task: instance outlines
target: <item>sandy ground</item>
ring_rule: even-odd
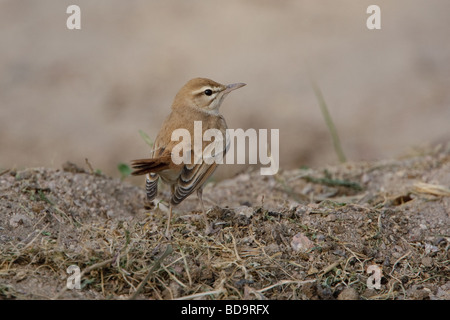
[[[152,209],[146,206],[144,191],[128,182],[92,173],[86,168],[66,164],[62,170],[37,168],[0,173],[0,298],[15,299],[256,299],[434,299],[450,300],[450,147],[440,146],[434,150],[409,159],[354,163],[315,169],[283,171],[274,176],[261,176],[258,171],[252,170],[214,184],[208,184],[204,192],[208,205],[208,217],[217,232],[205,236],[197,198],[192,195],[176,209],[172,221],[172,236],[170,240],[164,237],[167,209],[168,189],[163,187]],[[81,289],[67,289],[69,266],[79,267]],[[379,269],[379,287],[374,287],[375,283],[368,268]]]
[[[81,31],[71,31],[66,28],[66,7],[73,2],[52,0],[32,1],[1,0],[0,8],[0,168],[23,168],[41,166],[59,168],[68,160],[81,163],[88,157],[93,167],[118,178],[117,164],[148,155],[148,148],[137,132],[142,130],[155,137],[177,91],[188,79],[199,76],[208,77],[223,83],[245,82],[248,86],[227,98],[222,110],[231,128],[280,128],[280,161],[283,169],[338,163],[329,136],[308,78],[309,72],[320,85],[339,132],[347,157],[353,161],[383,159],[397,156],[416,147],[449,141],[450,97],[450,43],[448,39],[450,2],[443,0],[416,0],[376,1],[381,8],[382,30],[371,31],[366,28],[367,8],[373,1],[328,0],[256,1],[198,1],[76,1],[81,9]],[[225,166],[215,175],[218,179],[231,176],[243,167]]]
[[[66,29],[66,8],[72,1],[40,0],[0,0],[0,298],[126,299],[136,294],[141,299],[197,298],[240,299],[449,299],[449,151],[446,144],[450,139],[450,43],[448,39],[450,3],[446,0],[380,0],[382,30],[366,29],[367,8],[373,1],[336,0],[246,1],[161,1],[77,0],[82,13],[82,30]],[[168,190],[163,188],[156,208],[145,208],[143,179],[127,177],[121,182],[117,164],[147,156],[149,148],[138,133],[141,129],[154,139],[178,89],[189,79],[200,75],[223,83],[246,82],[247,86],[229,96],[221,109],[230,128],[280,129],[280,171],[276,176],[261,177],[255,166],[222,165],[204,192],[211,219],[218,231],[205,237],[197,199],[192,196],[175,210],[172,241],[163,238]],[[310,74],[320,86],[349,162],[339,166],[329,134],[310,83]],[[65,290],[68,266],[77,265],[83,272],[80,290]],[[380,289],[368,288],[369,265],[381,268]],[[91,173],[86,160],[103,174]]]

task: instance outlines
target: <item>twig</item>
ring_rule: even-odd
[[[324,275],[328,273],[328,272],[332,270],[339,265],[344,261],[344,258],[341,258],[339,259],[327,267],[322,270],[321,273]]]
[[[96,269],[101,268],[115,261],[117,257],[114,257],[107,260],[100,262],[89,267],[83,270],[80,274],[80,279],[86,274]],[[64,292],[69,288],[66,286],[52,299],[54,300],[59,299]]]
[[[91,272],[91,271],[96,269],[101,268],[109,264],[114,262],[117,258],[118,257],[115,257],[111,258],[102,262],[97,263],[83,270],[80,275],[82,277],[86,274]]]
[[[400,261],[408,256],[413,252],[409,251],[407,253],[402,256],[398,259],[397,260],[394,264],[391,271],[389,275],[392,277],[392,273],[393,273],[396,266]]]
[[[223,278],[220,283],[219,285],[219,289],[216,290],[199,293],[185,296],[175,299],[176,300],[189,300],[205,296],[209,295],[213,295],[220,294],[227,291],[225,289],[223,286],[225,281],[225,278]]]
[[[39,230],[34,238],[21,249],[22,250],[26,249],[32,245],[32,244],[42,233],[49,225],[49,223],[47,223],[43,228]]]
[[[231,232],[230,233],[230,234],[233,240],[233,244],[234,250],[237,260],[238,261],[242,260],[239,255],[236,243],[236,240]]]
[[[185,267],[185,268],[189,283],[189,287],[192,287],[192,279],[190,273],[190,269],[187,262],[186,257],[186,256],[183,251],[184,250],[180,249],[180,252],[182,256]]]
[[[263,288],[259,290],[256,290],[256,292],[261,293],[265,291],[269,290],[275,287],[287,284],[302,284],[311,283],[316,281],[316,279],[311,279],[313,280],[307,280],[303,281],[297,280],[282,280],[273,285]]]
[[[151,276],[159,267],[161,263],[168,255],[172,253],[173,250],[171,244],[167,245],[167,246],[165,251],[161,257],[157,259],[142,282],[140,284],[137,289],[134,293],[129,299],[130,300],[134,300],[140,293],[143,289],[143,288],[148,281]]]
[[[189,300],[205,296],[210,295],[214,295],[219,294],[224,292],[225,290],[224,288],[220,288],[220,289],[201,293],[195,294],[190,295],[181,297],[174,300]]]
[[[171,273],[169,269],[165,266],[163,265],[165,264],[161,264],[161,267],[166,271],[170,278],[171,278],[181,286],[186,289],[188,287],[178,279],[175,275]]]

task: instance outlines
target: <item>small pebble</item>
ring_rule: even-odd
[[[355,289],[350,287],[349,288],[345,288],[338,296],[337,299],[340,300],[359,300],[359,295]]]
[[[432,267],[433,263],[433,259],[430,257],[424,257],[423,259],[422,257],[421,263],[426,267]]]

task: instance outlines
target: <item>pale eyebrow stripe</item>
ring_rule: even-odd
[[[215,87],[206,86],[202,87],[202,88],[198,90],[193,92],[195,95],[201,93],[202,93],[206,90],[209,89],[213,91],[213,93],[216,93],[220,91],[220,87]]]

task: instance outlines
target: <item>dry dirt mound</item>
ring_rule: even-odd
[[[156,208],[144,208],[144,190],[119,180],[92,173],[71,165],[65,165],[62,171],[42,168],[2,172],[0,178],[0,298],[24,299],[68,298],[83,299],[170,299],[174,298],[215,299],[450,299],[450,190],[450,148],[442,147],[428,154],[401,160],[348,164],[320,169],[303,169],[281,172],[275,176],[260,176],[257,170],[245,172],[233,178],[205,188],[204,196],[209,209],[209,217],[218,231],[205,237],[197,199],[192,196],[176,209],[173,220],[173,235],[171,242],[163,237],[166,215],[167,189],[162,188]],[[81,269],[81,289],[67,289],[68,269],[73,264]],[[366,272],[372,264],[381,271],[380,288],[373,287],[376,275]]]

